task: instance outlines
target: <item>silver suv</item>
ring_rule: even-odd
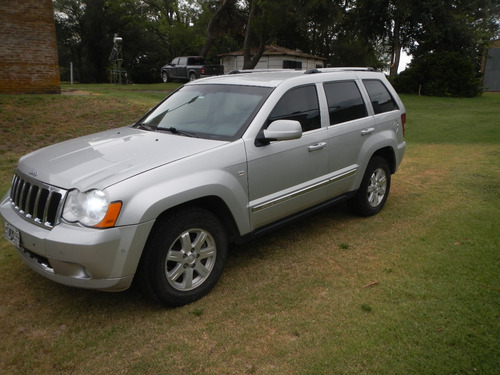
[[[20,159],[10,190],[0,204],[0,213],[5,221],[5,237],[15,245],[24,261],[37,272],[64,285],[110,291],[126,290],[134,280],[145,293],[170,306],[180,306],[200,298],[211,290],[221,275],[226,259],[228,244],[246,240],[290,221],[345,199],[360,215],[374,215],[382,209],[389,193],[391,177],[402,160],[406,144],[404,140],[405,108],[383,74],[361,68],[299,71],[242,72],[200,80],[184,85],[150,111],[136,124],[71,140],[36,151]]]

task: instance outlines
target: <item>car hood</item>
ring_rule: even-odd
[[[111,130],[70,140],[40,149],[21,158],[18,165],[18,169],[25,174],[51,185],[66,189],[77,188],[83,191],[92,188],[104,188],[120,181],[154,168],[219,146],[228,142],[188,137],[164,133],[146,131],[128,127]]]

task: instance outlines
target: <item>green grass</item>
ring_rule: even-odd
[[[61,86],[62,91],[67,93],[84,92],[91,93],[95,95],[103,95],[123,99],[129,102],[138,103],[143,103],[152,100],[154,105],[171,92],[180,86],[182,84],[176,83],[166,83],[129,85],[109,84],[76,84],[72,85],[68,83],[64,82]]]
[[[500,138],[498,130],[500,114],[500,95],[493,93],[472,99],[403,97],[407,110],[407,154],[393,182],[387,205],[379,215],[371,218],[354,217],[343,204],[249,243],[232,248],[224,275],[214,290],[202,300],[178,309],[164,309],[143,298],[136,290],[113,294],[69,288],[48,281],[26,268],[7,241],[0,239],[0,374],[385,374],[497,374],[500,367],[500,230]],[[155,103],[151,94],[164,95],[163,89],[154,90],[148,86],[77,86],[93,95],[29,96],[0,96],[0,192],[6,192],[18,156],[36,148],[66,138],[132,122]]]

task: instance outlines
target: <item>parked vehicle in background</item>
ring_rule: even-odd
[[[14,244],[25,263],[45,277],[70,286],[111,291],[127,290],[134,279],[144,292],[170,306],[180,306],[200,298],[209,292],[222,274],[230,244],[244,241],[335,203],[346,201],[362,216],[376,215],[383,207],[389,194],[392,174],[396,172],[405,152],[404,128],[406,117],[404,105],[383,74],[366,69],[345,68],[296,71],[237,73],[190,82],[171,94],[134,125],[86,136],[44,148],[22,157],[19,161],[10,190],[0,203],[0,215],[5,219],[4,236]]]
[[[206,65],[203,57],[197,56],[184,56],[182,57],[177,57],[168,64],[164,65],[161,69],[161,76],[164,83],[168,82],[172,80],[185,80],[192,81],[204,77],[220,75],[224,74],[224,67],[221,65]]]

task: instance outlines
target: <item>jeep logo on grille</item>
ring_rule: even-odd
[[[37,177],[38,173],[38,171],[34,170],[32,170],[28,173],[31,175],[35,177]]]

